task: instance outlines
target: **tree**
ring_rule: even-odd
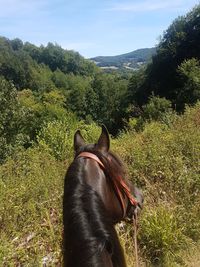
[[[94,98],[94,102],[96,102],[96,106],[94,114],[92,116],[97,119],[98,123],[105,123],[111,133],[116,134],[118,129],[122,127],[122,121],[124,113],[123,105],[122,105],[124,97],[126,92],[127,86],[127,80],[112,74],[105,74],[101,73],[96,75],[92,83],[93,92]]]
[[[18,38],[11,40],[10,42],[13,50],[19,50],[23,48],[23,42]]]
[[[165,98],[161,98],[153,95],[149,98],[149,100],[147,104],[143,106],[143,119],[148,120],[154,120],[158,121],[158,120],[162,121],[166,114],[172,112],[172,106],[170,101]]]
[[[57,88],[68,89],[69,89],[69,86],[68,79],[67,75],[63,73],[60,69],[58,69],[54,72],[53,72],[52,76],[52,80]]]
[[[192,59],[186,60],[178,67],[178,72],[180,79],[180,87],[178,91],[177,100],[177,104],[179,108],[179,109],[183,109],[185,104],[193,104],[197,102],[200,98],[200,63],[197,59],[193,58]]]
[[[11,144],[15,141],[18,130],[17,119],[19,111],[19,108],[17,100],[17,91],[12,84],[4,79],[5,78],[0,77],[0,164],[11,152]]]
[[[129,80],[128,86],[127,88],[127,92],[125,96],[124,103],[127,108],[130,105],[142,105],[145,101],[145,96],[146,92],[145,91],[146,87],[143,85],[145,85],[146,73],[146,69],[142,68],[139,70],[134,72],[132,76]]]

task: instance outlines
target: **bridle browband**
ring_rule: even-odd
[[[132,206],[137,207],[138,205],[138,203],[131,193],[130,189],[121,176],[117,176],[111,181],[113,182],[115,191],[119,199],[120,203],[122,207],[123,213],[123,218],[125,218],[126,214],[126,207],[124,195],[126,196]],[[94,153],[88,152],[81,152],[77,157],[77,158],[81,158],[80,157],[93,159],[95,161],[99,164],[101,168],[105,170],[105,167],[101,160],[100,160],[98,156],[97,157]]]

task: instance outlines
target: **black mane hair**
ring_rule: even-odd
[[[112,222],[108,215],[104,205],[98,193],[90,186],[84,182],[83,175],[83,170],[84,166],[83,161],[79,158],[75,158],[75,159],[68,169],[65,179],[63,206],[64,236],[64,266],[69,267],[102,267],[103,265],[101,256],[100,256],[105,248],[111,256],[112,262],[114,267],[124,267],[126,266],[122,250],[115,230]],[[112,160],[108,160],[108,157],[93,148],[95,147],[90,145],[85,147],[76,154],[78,154],[83,151],[91,152],[97,155],[104,165],[105,167],[105,174],[109,177],[113,175],[116,172],[123,174],[124,172],[122,165],[118,158],[112,153],[107,153]]]

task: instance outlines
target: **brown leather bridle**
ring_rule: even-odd
[[[130,189],[122,177],[119,175],[120,176],[116,176],[115,179],[112,179],[114,185],[114,189],[120,201],[121,207],[122,205],[123,214],[123,218],[125,218],[127,210],[127,204],[126,206],[124,195],[126,196],[132,206],[137,207],[138,205],[138,203],[131,193]],[[101,168],[105,170],[105,166],[104,165],[98,157],[94,154],[90,152],[82,152],[76,157],[78,158],[80,157],[93,159],[94,160],[99,164]]]

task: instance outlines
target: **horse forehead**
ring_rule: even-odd
[[[88,144],[84,146],[84,151],[88,151],[86,150],[92,151],[95,147],[97,145],[93,144]]]
[[[105,176],[104,170],[99,166],[99,163],[94,160],[87,158],[89,159],[85,159],[85,167],[84,165],[86,172],[86,182],[93,187],[96,185],[101,183],[101,185],[103,181],[106,181]]]

